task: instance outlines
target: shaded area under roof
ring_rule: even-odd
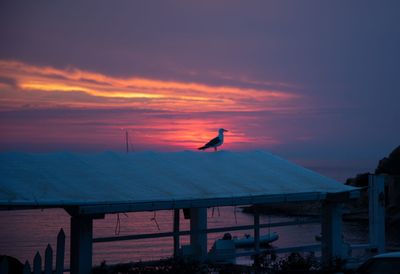
[[[242,152],[233,152],[223,151],[207,153],[185,151],[170,153],[149,152],[127,153],[104,152],[100,153],[0,153],[0,208],[29,207],[62,207],[75,206],[92,208],[91,213],[151,210],[204,206],[253,204],[270,202],[325,199],[327,193],[349,192],[356,189],[338,182],[264,151]]]

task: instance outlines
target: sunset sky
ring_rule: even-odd
[[[357,171],[372,171],[377,162],[400,143],[400,1],[280,1],[0,1],[0,151],[125,151],[125,129],[129,132],[130,147],[135,151],[147,150],[168,151],[193,150],[215,136],[219,127],[228,129],[223,150],[267,150],[309,167],[320,168],[350,168]]]

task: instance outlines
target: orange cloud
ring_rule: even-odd
[[[93,103],[106,107],[125,106],[160,110],[200,112],[205,111],[241,111],[272,110],[284,108],[293,103],[299,97],[292,93],[277,90],[248,88],[242,87],[209,85],[202,83],[191,83],[134,77],[121,78],[77,69],[58,69],[50,67],[41,67],[14,61],[0,60],[0,77],[12,79],[19,90],[25,92],[12,95],[20,98],[7,98],[17,100],[24,101],[24,96],[29,97],[31,101],[35,99],[35,93],[38,99],[51,101],[55,104],[65,104],[66,100],[65,96],[58,99],[55,94],[60,93],[68,94],[68,100],[69,105],[90,107]],[[30,96],[24,95],[26,91]],[[83,100],[82,93],[86,96]]]

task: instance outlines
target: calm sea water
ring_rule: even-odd
[[[45,210],[32,210],[0,212],[1,223],[0,228],[0,254],[6,254],[17,258],[22,261],[29,259],[30,263],[38,250],[42,255],[49,242],[54,248],[58,231],[63,228],[66,234],[66,265],[69,265],[69,215],[61,209],[47,209]],[[173,238],[161,238],[157,239],[150,239],[104,243],[94,243],[94,254],[93,261],[96,266],[103,261],[111,263],[154,260],[172,256]],[[172,231],[173,211],[158,211],[156,215],[152,212],[120,214],[120,235],[126,235]],[[316,243],[315,236],[320,233],[320,224],[308,224],[292,226],[261,229],[261,233],[276,231],[280,236],[279,240],[273,243],[277,247],[282,247]],[[253,215],[242,213],[240,208],[228,207],[222,207],[212,215],[212,210],[208,209],[208,227],[212,228],[216,227],[253,224]],[[103,220],[94,220],[94,237],[115,235],[117,222],[117,214],[109,214]],[[346,224],[346,237],[353,242],[366,242],[365,224]],[[261,215],[261,223],[285,221],[291,219],[286,217]],[[208,245],[210,249],[215,240],[221,237],[223,233],[209,234]],[[189,220],[184,220],[182,215],[181,220],[181,230],[189,229]],[[231,234],[241,237],[246,233],[252,234],[252,231],[238,231]],[[180,244],[188,244],[189,236],[182,236]]]

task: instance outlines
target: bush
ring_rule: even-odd
[[[319,273],[320,265],[318,261],[315,257],[315,253],[309,253],[308,255],[304,256],[297,252],[293,252],[283,259],[279,259],[273,252],[269,252],[262,254],[259,260],[260,264],[257,269],[259,273],[273,274],[296,273]]]

